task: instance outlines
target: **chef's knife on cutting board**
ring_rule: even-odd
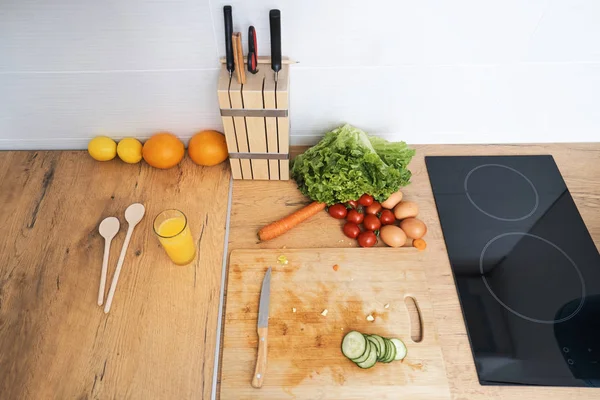
[[[252,381],[252,386],[256,388],[262,387],[267,365],[267,349],[268,327],[270,296],[271,266],[269,267],[264,277],[261,290],[259,308],[257,329],[258,335],[258,345],[257,360],[255,370]]]
[[[223,7],[224,19],[225,34],[226,56],[226,66],[231,78],[234,70],[234,56],[232,38],[233,31],[232,14],[232,7],[228,5]]]
[[[280,10],[274,9],[269,12],[270,29],[271,51],[271,64],[272,68],[275,73],[275,82],[277,82],[278,76],[278,72],[280,71],[282,62],[281,47],[281,15]]]

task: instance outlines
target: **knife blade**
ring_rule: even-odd
[[[275,73],[275,82],[277,82],[278,77],[278,73],[281,68],[282,57],[281,52],[281,15],[280,10],[274,9],[269,11],[270,29],[271,51],[271,64],[272,68]]]
[[[260,297],[258,319],[257,325],[258,341],[258,349],[255,370],[252,381],[252,386],[256,388],[262,387],[267,364],[267,353],[268,323],[270,300],[271,267],[269,267],[263,280]]]
[[[225,36],[226,54],[226,66],[231,78],[234,70],[234,57],[232,39],[233,30],[232,15],[232,7],[228,5],[223,7],[224,17]]]
[[[270,300],[270,292],[271,270],[270,266],[267,271],[263,280],[261,291],[259,308],[258,323],[257,328],[264,328],[268,327],[268,323]]]

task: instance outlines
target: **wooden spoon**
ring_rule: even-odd
[[[106,279],[110,248],[112,240],[118,232],[120,227],[120,224],[118,219],[114,217],[109,217],[104,219],[101,223],[99,227],[99,232],[102,237],[104,237],[105,241],[104,255],[102,265],[101,276],[98,297],[98,305],[100,306],[103,304]]]
[[[116,268],[108,295],[104,310],[105,313],[109,313],[119,277],[131,237],[134,229],[144,216],[145,212],[145,207],[139,203],[134,203],[127,208],[125,212],[125,217],[128,223],[128,228],[126,236]]]

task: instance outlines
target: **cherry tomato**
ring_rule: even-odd
[[[357,209],[358,207],[358,201],[354,200],[351,200],[346,203],[346,204],[350,206],[352,208]]]
[[[358,224],[362,223],[364,218],[364,214],[358,210],[354,209],[351,209],[348,213],[346,219],[348,222],[352,222],[356,224]]]
[[[381,223],[377,216],[372,214],[369,214],[364,217],[363,225],[365,229],[370,231],[374,231],[378,230],[381,226]]]
[[[356,223],[350,222],[346,222],[343,228],[343,231],[346,236],[354,239],[358,237],[358,236],[361,232],[359,227]]]
[[[379,216],[379,219],[382,225],[392,225],[395,221],[396,219],[393,212],[390,210],[382,210]]]
[[[358,201],[359,204],[366,207],[372,204],[374,200],[373,197],[367,194],[363,194]]]
[[[377,242],[377,238],[374,232],[372,231],[364,231],[358,235],[358,244],[362,247],[370,247],[374,246]]]
[[[328,211],[331,216],[337,219],[343,219],[347,216],[347,211],[346,207],[342,204],[336,204],[329,207]]]
[[[380,203],[376,201],[375,200],[372,204],[367,207],[366,206],[365,212],[366,214],[370,214],[375,215],[379,213],[382,209],[382,207]]]

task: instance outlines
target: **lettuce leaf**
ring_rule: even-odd
[[[403,142],[389,142],[381,138],[370,136],[361,130],[347,124],[327,133],[319,143],[294,159],[292,164],[291,175],[296,181],[301,192],[315,201],[324,202],[329,205],[358,199],[364,193],[372,194],[379,202],[385,200],[391,194],[409,183],[411,174],[407,167],[415,152]]]

